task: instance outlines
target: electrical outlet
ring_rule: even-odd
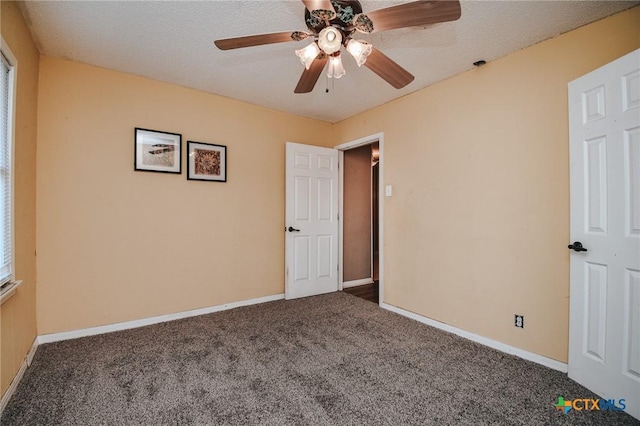
[[[524,328],[524,316],[522,315],[515,314],[515,324],[514,322],[515,327],[522,328]]]

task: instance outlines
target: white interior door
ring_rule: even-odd
[[[285,298],[289,299],[337,291],[338,287],[338,150],[292,143],[286,143],[286,198],[285,245],[286,264],[285,277]]]
[[[571,238],[573,250],[580,250],[575,243],[580,242],[586,251],[571,251],[569,376],[605,399],[623,399],[628,413],[640,420],[640,49],[569,83],[569,99],[571,179]]]

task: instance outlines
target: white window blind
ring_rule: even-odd
[[[12,176],[12,144],[10,130],[10,121],[11,117],[10,110],[12,106],[10,96],[10,90],[12,82],[11,66],[3,54],[1,55],[1,71],[2,79],[0,92],[0,184],[0,286],[13,280],[12,259],[12,184],[11,180]]]

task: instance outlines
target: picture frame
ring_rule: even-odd
[[[139,128],[135,127],[134,150],[134,171],[142,171],[181,174],[182,134]]]
[[[227,147],[223,145],[211,144],[192,141],[187,141],[187,180],[196,180],[218,182],[227,182]]]

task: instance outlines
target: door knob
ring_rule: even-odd
[[[568,245],[568,249],[572,249],[577,252],[581,252],[584,251],[584,252],[588,251],[587,249],[583,247],[582,243],[578,241],[577,241],[572,244]]]
[[[294,227],[289,226],[288,229],[289,232],[300,232],[300,230],[298,229],[292,228]]]

